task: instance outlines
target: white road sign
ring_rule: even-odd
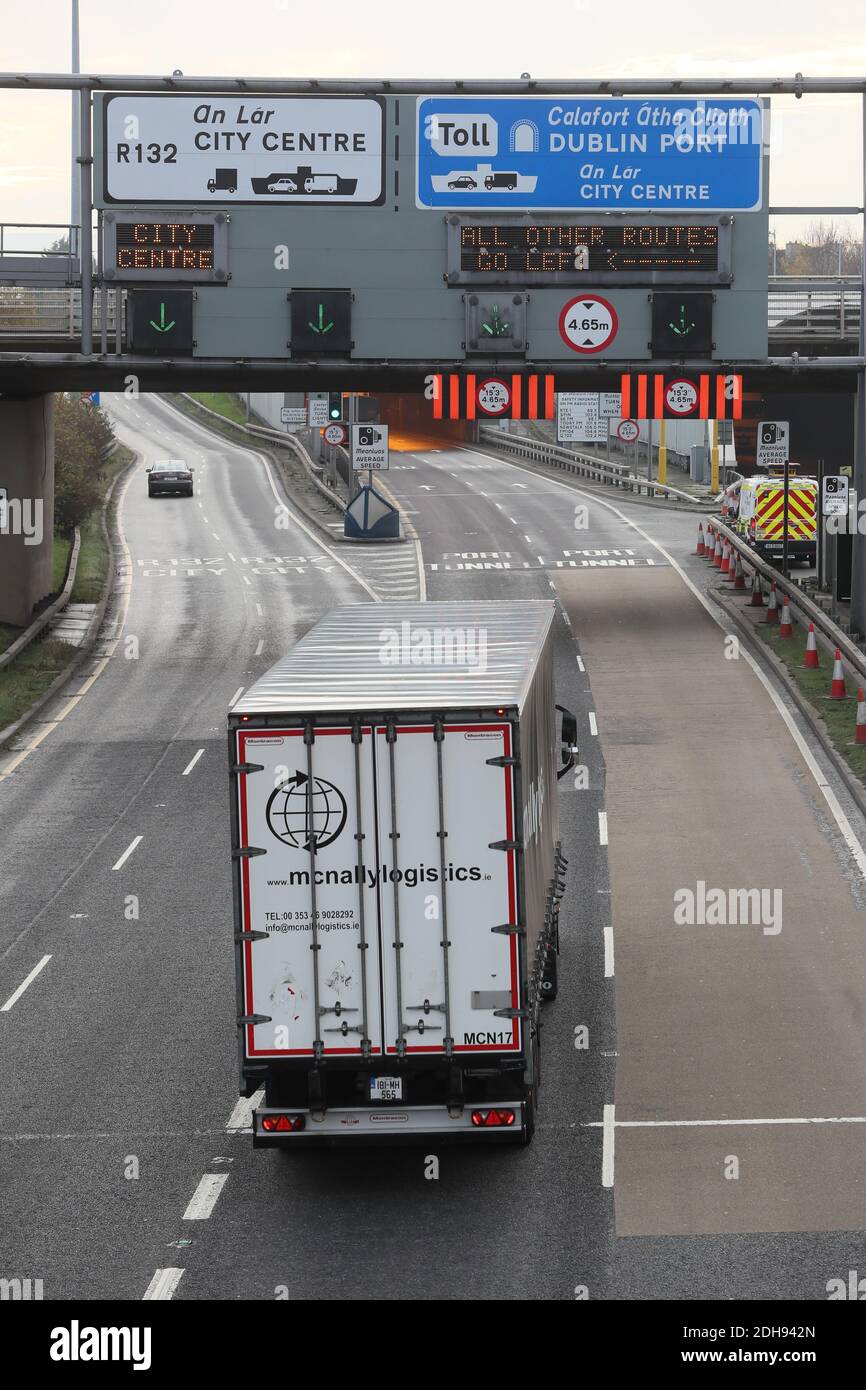
[[[348,432],[345,424],[338,422],[332,422],[325,427],[323,433],[323,437],[328,444],[336,446],[346,444],[348,437]]]
[[[764,421],[758,423],[756,465],[759,471],[771,466],[782,465],[789,460],[789,447],[790,443],[789,422],[779,421]]]
[[[621,397],[621,393],[617,392],[603,392],[599,394],[599,414],[602,419],[613,418],[620,418],[622,408]]]
[[[597,393],[583,392],[559,392],[557,396],[557,438],[560,443],[579,442],[601,442],[607,439],[607,421],[601,418],[599,412],[599,397]]]
[[[364,470],[381,471],[388,470],[389,464],[388,426],[379,424],[353,424],[351,428],[352,432],[352,465],[354,470],[359,471]]]
[[[304,424],[306,421],[306,412],[304,406],[282,406],[280,414],[282,424]]]
[[[383,103],[376,97],[293,97],[220,94],[153,94],[129,93],[104,97],[104,190],[106,202],[205,205],[209,203],[374,204],[383,201]]]
[[[698,389],[692,381],[684,378],[677,378],[668,383],[665,388],[665,405],[674,414],[680,416],[687,416],[692,414],[697,410],[699,398]]]
[[[488,378],[478,384],[476,400],[478,408],[483,414],[491,416],[502,416],[508,409],[511,402],[511,391],[509,386],[506,382],[496,378]]]
[[[307,425],[312,428],[321,428],[329,424],[328,393],[311,394],[307,398]]]
[[[849,478],[845,475],[825,475],[823,479],[822,506],[822,515],[826,516],[847,514],[849,502]]]
[[[617,427],[616,432],[618,437],[622,442],[631,443],[635,441],[639,435],[639,427],[637,423],[630,419],[623,419]]]

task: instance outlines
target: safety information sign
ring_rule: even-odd
[[[417,103],[417,167],[416,200],[419,207],[478,208],[602,209],[631,212],[660,211],[757,211],[762,205],[763,106],[757,98],[591,98],[524,96],[419,97]]]
[[[557,438],[559,443],[578,442],[601,442],[606,440],[608,435],[608,426],[607,419],[601,417],[599,410],[600,399],[598,393],[578,392],[559,392],[557,396]]]
[[[377,97],[294,97],[123,93],[102,97],[103,129],[104,195],[107,203],[202,205],[208,203],[375,204],[383,200],[384,140],[383,102]]]

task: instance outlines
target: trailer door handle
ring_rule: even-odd
[[[577,723],[575,715],[563,706],[558,704],[554,707],[562,714],[561,751],[563,765],[556,775],[559,781],[575,764],[574,756],[577,751]]]

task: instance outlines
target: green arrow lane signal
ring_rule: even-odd
[[[490,316],[490,323],[483,323],[482,327],[484,331],[491,336],[507,336],[510,331],[508,323],[503,319],[498,305],[493,305]]]
[[[318,305],[318,324],[308,319],[308,327],[314,332],[318,334],[327,334],[334,326],[334,320],[324,324],[325,308],[324,304],[320,302]]]
[[[176,320],[172,319],[170,323],[166,323],[166,307],[164,302],[160,302],[160,322],[158,323],[153,319],[149,320],[150,325],[158,332],[164,333],[169,331],[176,325]]]
[[[687,336],[696,326],[694,321],[688,324],[686,322],[685,305],[681,303],[680,310],[680,317],[678,323],[670,320],[669,325],[674,334],[680,336]]]

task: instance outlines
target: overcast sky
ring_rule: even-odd
[[[671,0],[544,0],[543,4],[512,0],[431,0],[318,0],[315,4],[283,0],[153,0],[132,5],[119,0],[81,0],[81,70],[114,73],[168,73],[179,67],[187,75],[315,77],[518,77],[527,70],[535,77],[741,76],[862,75],[866,70],[866,26],[863,0],[726,0],[719,6]],[[772,204],[861,204],[862,190],[860,97],[850,96],[777,99],[770,196]],[[0,222],[66,222],[69,218],[69,95],[0,92]],[[69,0],[0,0],[0,68],[12,71],[67,71],[70,65]],[[779,244],[805,226],[783,217],[777,221]]]

